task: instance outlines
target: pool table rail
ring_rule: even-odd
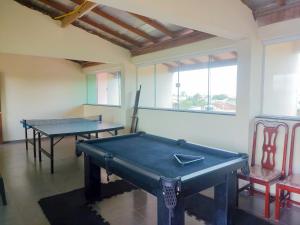
[[[248,167],[248,155],[241,153],[232,153],[233,157],[222,163],[182,176],[166,177],[148,167],[143,167],[133,162],[111,154],[105,150],[96,145],[92,145],[95,143],[101,143],[103,142],[124,139],[140,135],[140,134],[132,134],[114,137],[111,137],[98,140],[82,140],[77,142],[76,149],[77,152],[84,152],[91,162],[107,170],[107,176],[113,173],[121,177],[126,177],[126,180],[155,195],[157,195],[157,190],[161,190],[161,180],[166,179],[179,180],[184,197],[188,196],[193,193],[201,191],[210,187],[214,184],[219,184],[225,182],[227,174],[245,167],[246,172]],[[195,146],[202,147],[201,145],[190,144],[187,146],[197,147]],[[224,151],[226,155],[232,152]],[[221,154],[223,150],[216,150]],[[159,138],[165,141],[165,138]],[[151,135],[151,137],[157,137],[152,135]],[[187,143],[183,144],[187,145]]]

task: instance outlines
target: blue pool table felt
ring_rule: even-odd
[[[97,148],[98,146],[103,151],[109,153],[118,158],[129,162],[137,166],[151,171],[160,176],[169,177],[181,177],[193,173],[193,172],[202,170],[240,157],[240,155],[229,152],[218,152],[218,155],[214,150],[207,147],[188,144],[184,142],[163,138],[147,134],[141,135],[134,135],[123,138],[113,138],[107,140],[103,139],[92,144]],[[173,154],[182,154],[205,157],[205,159],[200,161],[185,165],[184,166],[178,163]]]

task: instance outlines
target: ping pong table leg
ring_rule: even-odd
[[[118,134],[118,130],[115,130],[114,133],[116,137]]]
[[[98,132],[97,133],[96,131],[95,136],[98,140],[99,134],[98,136]]]
[[[26,126],[25,127],[25,139],[26,151],[28,151],[28,130]]]
[[[36,158],[36,131],[37,130],[33,129],[33,144],[34,158]]]
[[[54,141],[53,137],[50,137],[50,154],[51,168],[51,174],[55,173],[54,172]]]
[[[41,162],[42,161],[41,150],[41,135],[39,131],[38,133],[38,147],[39,161]]]

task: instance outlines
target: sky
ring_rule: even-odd
[[[225,94],[229,96],[234,98],[236,97],[237,77],[237,66],[228,66],[224,67],[210,68],[210,81],[211,95]],[[208,91],[208,69],[201,69],[199,70],[193,70],[180,72],[179,76],[180,90],[180,94],[183,90],[188,95],[192,96],[198,93],[201,95],[207,95]],[[173,94],[177,94],[176,84],[178,81],[177,72],[173,74]]]

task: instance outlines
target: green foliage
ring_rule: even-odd
[[[221,95],[214,95],[212,98],[212,100],[223,100],[228,99],[228,96],[224,94],[219,94]]]
[[[200,109],[205,111],[208,106],[208,96],[198,94],[198,93],[192,96],[188,96],[186,92],[181,92],[179,98],[179,108],[182,109],[191,109],[195,108]],[[215,95],[211,97],[211,104],[212,104],[217,101],[223,101],[231,104],[235,104],[236,100],[236,99],[230,97],[224,94],[218,94],[220,95]]]
[[[207,96],[201,96],[200,94],[196,94],[192,96],[188,96],[185,92],[181,92],[179,99],[179,104],[181,109],[190,109],[194,107],[205,107],[208,103]]]

